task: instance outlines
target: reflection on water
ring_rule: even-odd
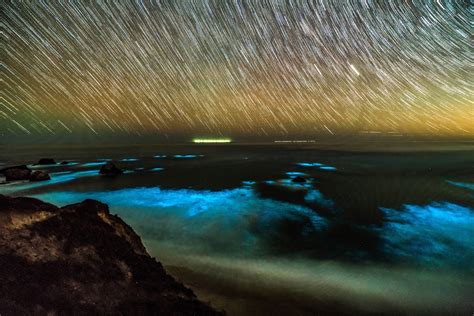
[[[47,181],[41,182],[21,182],[6,186],[0,187],[0,193],[5,194],[11,194],[16,192],[20,192],[30,190],[36,188],[43,188],[49,186],[53,186],[57,184],[68,182],[84,177],[90,177],[99,175],[99,170],[89,170],[85,171],[66,171],[54,172],[50,173],[51,179]]]
[[[468,189],[474,191],[474,184],[472,183],[465,183],[461,182],[451,181],[448,180],[447,182],[452,185],[459,187]]]
[[[140,159],[134,158],[124,158],[119,161],[124,162],[132,162],[137,161]]]
[[[89,167],[100,166],[104,165],[108,162],[104,161],[99,161],[101,162],[92,162],[84,163],[80,166],[86,167]]]
[[[87,198],[97,199],[109,205],[112,213],[117,213],[141,235],[149,251],[171,269],[173,273],[195,289],[198,294],[234,314],[264,313],[311,314],[326,307],[369,312],[466,312],[474,308],[469,299],[474,289],[474,223],[473,194],[474,156],[472,151],[421,153],[417,152],[391,153],[324,151],[304,147],[293,149],[263,146],[195,147],[175,147],[165,148],[141,148],[139,153],[124,149],[57,158],[76,160],[80,165],[41,166],[51,172],[52,180],[44,182],[15,184],[0,187],[0,193],[34,196],[59,205],[74,203]],[[96,167],[106,160],[113,159],[125,172],[122,176],[114,178],[100,177]],[[12,156],[9,161],[24,162]]]

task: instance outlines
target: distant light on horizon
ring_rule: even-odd
[[[230,143],[233,141],[229,138],[196,138],[192,140],[194,141],[192,142],[197,143]]]
[[[315,140],[274,140],[274,143],[314,143],[317,141]]]

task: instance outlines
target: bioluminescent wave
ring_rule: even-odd
[[[446,202],[423,206],[411,205],[405,205],[402,210],[382,209],[387,219],[381,233],[386,242],[384,246],[386,251],[409,262],[415,262],[419,261],[434,265],[466,266],[474,272],[474,209]]]

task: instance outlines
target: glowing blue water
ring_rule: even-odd
[[[312,225],[301,228],[299,234],[307,237],[316,231],[320,232],[336,218],[324,219],[317,215],[318,208],[324,207],[331,210],[336,207],[335,202],[327,198],[314,186],[310,178],[303,183],[294,183],[291,178],[307,175],[298,171],[289,171],[285,173],[290,178],[264,181],[270,185],[287,187],[289,191],[294,190],[304,194],[304,202],[314,210],[298,205],[260,198],[253,191],[255,181],[242,181],[243,187],[230,190],[216,191],[201,191],[185,189],[163,190],[157,187],[124,189],[119,191],[83,193],[65,192],[48,193],[39,197],[58,204],[74,203],[86,198],[97,199],[109,204],[111,208],[124,214],[131,223],[147,227],[148,232],[156,230],[148,222],[161,226],[169,220],[170,225],[168,238],[173,238],[172,228],[179,232],[183,228],[183,239],[202,238],[205,245],[206,239],[215,240],[222,234],[221,230],[228,230],[228,243],[249,245],[249,239],[256,243],[258,239],[249,227],[251,218],[253,227],[266,227],[260,231],[272,232],[275,221],[282,220],[294,221],[302,216],[309,219]],[[382,248],[388,255],[403,261],[424,263],[428,265],[447,266],[461,266],[474,261],[474,210],[466,206],[462,206],[447,202],[422,206],[414,205],[405,205],[399,210],[380,208],[386,217],[382,228],[372,229],[382,237]],[[83,177],[99,176],[98,169],[86,171],[67,171],[51,173],[52,180],[41,182],[29,182],[2,187],[2,194],[71,181]],[[448,180],[449,184],[472,190],[473,184]],[[335,170],[335,168],[317,163],[300,163],[325,170]],[[163,171],[162,167],[147,168],[139,167],[134,170]],[[91,166],[102,165],[107,162],[96,162],[84,163],[82,166]],[[176,155],[176,157],[193,158],[198,155]],[[210,232],[211,226],[215,230],[212,237]],[[158,224],[165,216],[167,221]],[[125,170],[126,174],[135,171]],[[233,236],[238,236],[236,240],[232,240]]]
[[[296,163],[296,165],[303,167],[319,167],[323,165],[324,164],[313,162],[299,162],[301,163]]]
[[[73,203],[88,198],[95,199],[108,204],[114,212],[117,212],[148,238],[157,238],[165,240],[173,240],[180,239],[180,244],[196,247],[195,240],[200,239],[199,247],[207,247],[214,243],[225,243],[228,247],[240,252],[244,248],[251,252],[258,250],[260,239],[253,231],[271,231],[277,222],[284,220],[299,220],[304,219],[307,224],[301,232],[301,236],[308,236],[313,232],[320,231],[326,227],[326,221],[308,208],[296,205],[260,198],[249,188],[241,188],[219,191],[202,191],[186,189],[174,190],[166,190],[155,187],[151,188],[135,188],[112,191],[80,193],[74,192],[55,192],[38,195],[41,199],[61,205]]]
[[[286,172],[286,176],[287,175],[291,177],[302,176],[306,176],[306,174],[302,172]]]
[[[134,162],[139,160],[136,158],[124,158],[119,161],[124,162]]]
[[[472,183],[457,182],[453,181],[447,180],[448,183],[455,186],[468,189],[474,191],[474,184]]]
[[[321,166],[320,169],[322,170],[333,171],[338,170],[334,167],[330,166]]]
[[[98,166],[104,165],[108,162],[102,161],[100,162],[90,162],[81,164],[81,166],[85,167]]]
[[[315,189],[310,189],[312,190],[308,190],[308,192],[305,197],[305,201],[312,203],[317,203],[331,209],[333,209],[335,204],[334,203],[331,199],[326,199],[323,195],[319,190]]]
[[[386,217],[386,221],[380,235],[385,239],[385,251],[410,262],[421,262],[440,266],[447,265],[462,266],[468,263],[474,270],[474,209],[446,202],[423,206],[405,205],[401,211],[385,208],[381,208]]]
[[[313,162],[301,162],[295,164],[302,167],[308,167],[310,168],[317,167],[322,170],[333,171],[337,170],[336,168],[332,166],[328,166],[321,163]]]

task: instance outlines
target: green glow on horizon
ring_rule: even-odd
[[[233,141],[229,138],[194,138],[193,141],[195,143],[229,143]]]

